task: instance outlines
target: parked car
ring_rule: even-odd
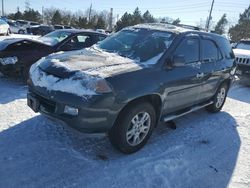
[[[84,132],[92,133],[101,132],[108,132],[111,143],[122,152],[127,153],[136,152],[145,145],[158,121],[167,122],[176,118],[204,107],[211,112],[219,112],[222,108],[234,75],[236,66],[232,49],[228,40],[218,35],[204,32],[189,30],[175,26],[163,24],[145,24],[127,28],[113,35],[91,48],[79,51],[52,55],[42,59],[32,66],[30,70],[28,105],[35,111],[64,121],[74,128]]]
[[[62,29],[64,29],[64,26],[60,25],[55,25],[53,26],[55,30]]]
[[[73,27],[69,26],[64,26],[64,29],[75,29]]]
[[[10,29],[8,23],[1,19],[0,20],[0,35],[9,35],[10,33]]]
[[[38,35],[43,36],[55,30],[54,29],[54,28],[50,26],[44,25],[36,25],[38,26],[33,26],[29,28],[27,28],[27,33],[34,35]]]
[[[102,33],[106,34],[106,31],[103,29],[96,29],[96,31]]]
[[[238,43],[237,44],[234,48],[234,53],[236,57],[237,69],[236,74],[242,79],[250,79],[250,39],[246,39],[242,40]]]
[[[29,39],[23,39],[19,38],[15,39],[8,39],[1,41],[0,46],[0,72],[7,75],[21,75],[26,80],[30,66],[42,57],[46,56],[52,53],[60,51],[66,51],[77,50],[88,47],[103,39],[107,36],[96,32],[92,32],[84,30],[59,30],[50,33],[46,35],[35,40]]]
[[[29,28],[33,26],[36,26],[41,25],[37,22],[35,22],[23,20],[17,20],[16,23],[20,25],[20,26],[25,28]]]
[[[8,20],[7,22],[9,25],[10,29],[10,33],[21,34],[25,34],[26,32],[26,28],[20,26],[13,20]]]

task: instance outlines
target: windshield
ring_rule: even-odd
[[[119,32],[105,39],[104,41],[100,42],[99,47],[105,51],[118,54],[121,56],[125,57],[141,62],[145,62],[151,59],[162,55],[170,45],[173,39],[173,34],[168,32],[142,29],[127,29]]]
[[[40,38],[40,40],[41,40],[45,43],[53,46],[57,44],[65,39],[71,35],[71,33],[66,31],[56,31],[52,32]]]
[[[250,50],[250,41],[243,41],[245,42],[241,42],[237,44],[236,48],[239,49]]]

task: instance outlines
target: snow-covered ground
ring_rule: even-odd
[[[219,188],[230,187],[243,188],[250,187],[250,88],[239,86],[232,87],[223,111],[217,114],[209,114],[205,110],[201,110],[176,120],[177,129],[173,130],[162,124],[156,128],[148,144],[140,151],[131,155],[124,155],[113,149],[105,135],[89,135],[79,133],[60,123],[54,122],[41,115],[33,113],[26,105],[26,95],[27,87],[18,82],[0,78],[0,187],[42,187],[141,187],[162,187]]]

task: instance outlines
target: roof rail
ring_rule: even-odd
[[[162,21],[162,22],[159,23],[163,23],[175,26],[184,28],[185,29],[195,30],[199,31],[203,31],[205,30],[199,27],[190,25],[182,24],[174,24]]]

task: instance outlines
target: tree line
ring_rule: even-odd
[[[16,13],[12,13],[7,15],[7,18],[15,20],[25,20],[37,22],[46,24],[51,25],[62,25],[71,26],[76,28],[97,29],[107,29],[108,25],[109,13],[108,11],[104,11],[98,12],[94,10],[86,10],[85,12],[77,12],[73,13],[70,11],[65,11],[58,9],[54,8],[50,8],[44,9],[43,14],[31,8],[26,9],[24,12],[21,12],[18,7]],[[91,11],[91,15],[89,12]]]
[[[109,29],[110,17],[110,11],[97,11],[89,8],[84,11],[80,11],[72,13],[71,11],[67,11],[54,8],[50,8],[44,9],[43,14],[27,6],[25,11],[21,12],[18,7],[16,13],[7,14],[7,18],[16,20],[21,19],[42,23],[56,25],[64,25],[71,26],[76,28],[97,29]],[[155,18],[148,10],[142,14],[138,7],[131,13],[125,12],[117,22],[113,28],[116,32],[126,27],[142,23],[147,23],[162,22],[176,24],[181,22],[180,18],[174,19],[168,17],[160,18]],[[239,14],[239,19],[237,23],[229,28],[228,33],[229,37],[234,41],[238,41],[243,38],[250,38],[250,4],[240,16]],[[227,33],[227,27],[229,23],[227,19],[227,15],[223,14],[222,16],[215,25],[212,32],[223,35]],[[114,18],[112,18],[113,24],[114,22]]]
[[[50,25],[64,25],[71,26],[76,28],[97,29],[109,29],[110,17],[110,12],[105,10],[99,12],[95,10],[86,9],[86,10],[82,12],[80,11],[72,13],[71,11],[67,11],[54,8],[48,8],[43,10],[43,14],[29,7],[26,7],[26,10],[23,12],[21,12],[18,7],[16,13],[12,13],[7,15],[8,19],[18,20],[22,19],[24,20],[33,21]],[[138,7],[137,7],[132,14],[125,12],[121,17],[116,23],[113,28],[115,31],[119,31],[125,27],[134,25],[142,23],[152,23],[161,21],[176,24],[181,22],[179,18],[175,20],[168,17],[160,18],[154,18],[152,14],[148,10],[142,14]],[[114,22],[114,18],[112,18],[113,24]]]

